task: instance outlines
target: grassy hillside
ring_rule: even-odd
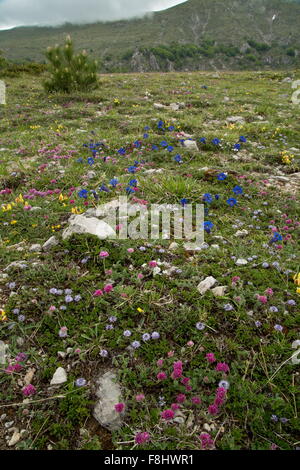
[[[41,78],[21,74],[8,80],[6,107],[0,107],[0,321],[1,359],[0,382],[0,449],[95,449],[199,450],[208,448],[222,450],[299,450],[299,365],[290,359],[299,347],[300,279],[299,267],[300,105],[293,103],[291,81],[299,78],[296,73],[267,71],[230,73],[113,74],[101,76],[101,87],[91,93],[46,96]],[[153,204],[184,204],[184,200],[205,205],[205,245],[196,251],[186,248],[181,240],[152,239],[102,240],[93,235],[78,234],[67,240],[61,238],[72,214],[80,214],[125,195],[142,213]],[[98,377],[113,369],[122,392],[110,404],[103,400],[117,426],[112,433],[93,418]],[[209,276],[216,278],[214,287],[201,294],[198,285]],[[61,385],[49,385],[55,372],[61,366],[66,374]],[[182,139],[194,139],[195,151],[183,146]],[[121,402],[126,406],[119,419],[113,405]],[[41,248],[54,235],[54,245]],[[103,250],[109,254],[105,259],[98,256]],[[177,378],[171,376],[176,363]],[[148,433],[143,443],[140,432]],[[179,108],[169,105],[179,101]]]
[[[294,2],[287,2],[280,0],[206,0],[190,0],[185,3],[141,19],[84,25],[66,25],[59,27],[23,27],[0,32],[0,47],[8,58],[14,61],[44,61],[43,51],[47,46],[62,42],[66,34],[70,34],[79,48],[87,49],[91,54],[102,60],[102,71],[138,71],[157,70],[223,68],[294,67],[299,64],[300,38],[300,5]],[[188,51],[181,46],[189,44]],[[191,53],[191,45],[197,48]],[[160,46],[167,46],[162,51]],[[173,50],[169,50],[171,43]]]

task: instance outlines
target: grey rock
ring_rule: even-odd
[[[88,179],[92,179],[96,177],[96,172],[92,171],[89,171],[86,176],[87,176]]]
[[[168,107],[160,103],[154,103],[153,106],[155,109],[164,109]]]
[[[190,140],[186,140],[183,142],[184,148],[185,146],[188,150],[197,151],[199,150],[197,145],[196,141]]]
[[[43,251],[47,251],[54,247],[58,245],[59,243],[58,239],[54,236],[52,236],[44,243],[42,247]]]
[[[43,247],[39,244],[34,244],[30,246],[29,251],[32,252],[41,252],[42,248]]]
[[[207,290],[214,286],[217,281],[214,277],[210,276],[206,278],[198,284],[197,289],[201,295],[204,295]]]
[[[244,118],[241,116],[230,116],[226,118],[226,121],[231,123],[235,123],[244,124],[245,122]]]
[[[179,104],[175,103],[171,103],[169,106],[169,108],[173,111],[178,111],[180,108]]]
[[[50,385],[59,385],[65,383],[67,380],[67,374],[65,370],[61,367],[59,367],[55,372],[51,380]]]
[[[21,437],[21,435],[18,430],[16,430],[11,438],[8,443],[8,446],[11,447],[15,445],[20,441]]]
[[[227,288],[227,286],[218,286],[213,289],[212,290],[213,295],[217,297],[222,296],[226,295],[225,294],[225,292]]]
[[[63,231],[62,238],[66,239],[75,234],[82,234],[86,233],[91,234],[97,236],[100,240],[116,237],[116,232],[112,228],[112,227],[103,221],[98,219],[94,217],[88,217],[84,215],[72,215],[69,220],[69,226]]]
[[[120,385],[116,381],[116,376],[113,371],[109,371],[99,377],[97,381],[98,387],[96,393],[98,400],[94,408],[93,414],[95,418],[102,426],[111,431],[118,430],[122,425],[122,419],[121,414],[115,411],[115,405],[122,401],[122,397]]]
[[[243,229],[244,230],[239,230],[235,233],[235,237],[242,237],[247,236],[249,232],[247,230]]]
[[[27,262],[22,260],[23,261],[15,261],[9,264],[4,270],[4,271],[8,271],[13,268],[15,268],[24,269],[28,267],[28,266]]]
[[[243,266],[248,264],[248,261],[245,259],[238,259],[235,264],[238,266]]]
[[[0,341],[0,365],[4,365],[6,362],[6,351],[8,348],[8,347],[1,339]]]

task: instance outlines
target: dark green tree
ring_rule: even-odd
[[[97,70],[98,66],[97,62],[90,59],[85,51],[75,54],[72,40],[69,35],[66,39],[64,46],[57,45],[54,47],[49,47],[45,54],[49,62],[48,69],[51,75],[49,79],[45,81],[44,85],[46,92],[61,92],[70,93],[74,91],[87,91],[96,88],[98,85]]]

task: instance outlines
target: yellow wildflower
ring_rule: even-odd
[[[0,321],[7,321],[8,319],[4,310],[2,309],[0,309]]]

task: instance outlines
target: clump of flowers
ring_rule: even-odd
[[[201,434],[199,437],[199,438],[201,442],[201,446],[203,450],[205,450],[213,448],[214,444],[214,442],[210,434],[206,433],[201,433]]]
[[[24,396],[28,397],[34,395],[36,392],[36,388],[31,384],[26,385],[28,386],[23,387],[22,392]]]
[[[294,155],[285,150],[284,151],[280,153],[281,157],[282,164],[283,163],[288,165],[290,164],[294,161],[292,160],[296,157]]]

